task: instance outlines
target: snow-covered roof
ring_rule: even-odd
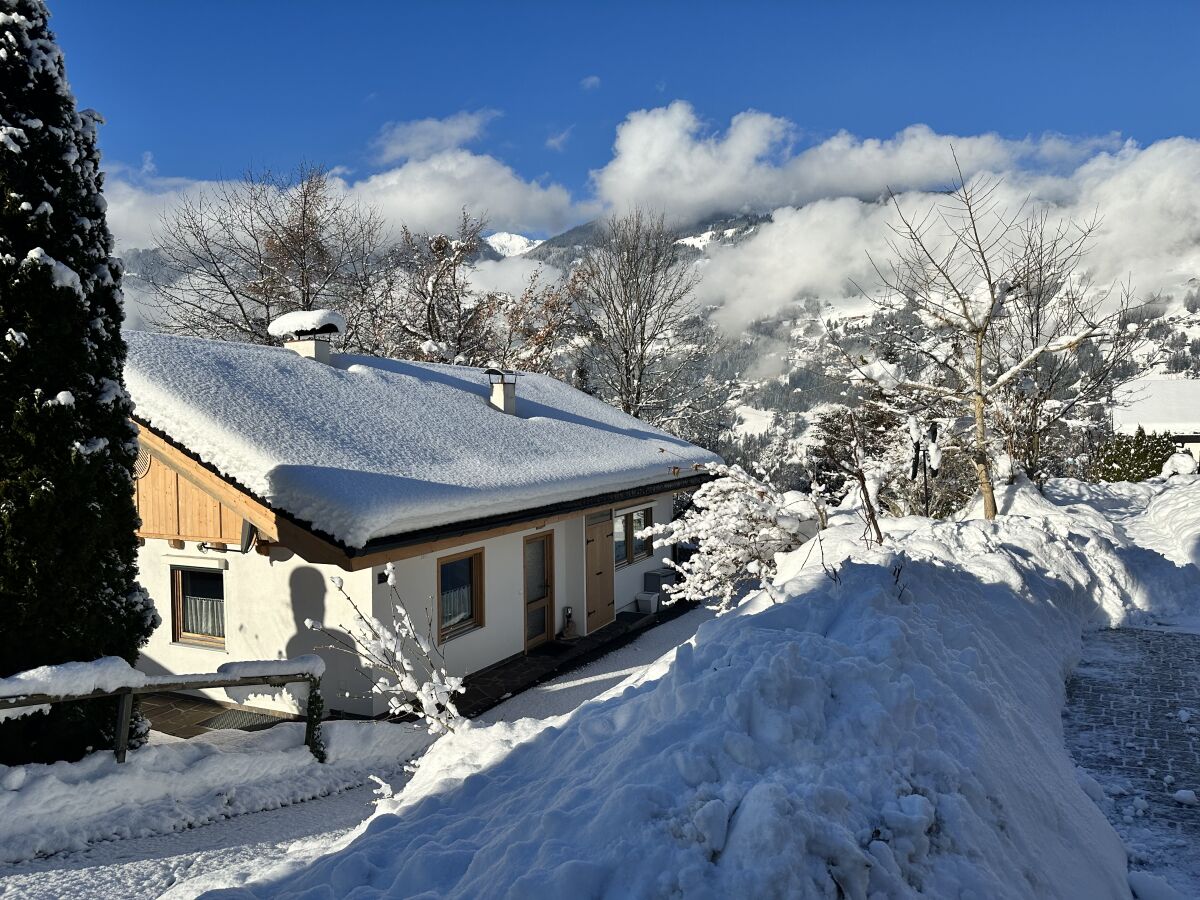
[[[280,348],[129,331],[126,379],[139,418],[269,504],[356,548],[372,539],[659,484],[666,489],[694,464],[720,461],[715,455],[638,420],[549,376],[528,374],[518,378],[515,416],[489,405],[490,384],[483,369],[334,354],[331,366]]]
[[[272,320],[268,326],[268,334],[277,337],[286,337],[303,333],[344,333],[346,329],[346,321],[343,315],[337,311],[325,309],[297,310],[282,315]]]
[[[1117,390],[1114,396],[1113,422],[1116,432],[1133,433],[1139,425],[1146,431],[1174,434],[1200,434],[1200,379],[1143,378],[1130,382]]]

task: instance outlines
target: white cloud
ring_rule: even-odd
[[[456,227],[463,208],[474,214],[486,214],[491,228],[527,234],[552,234],[600,214],[597,204],[575,202],[567,189],[557,184],[524,179],[510,167],[491,156],[456,149],[409,161],[364,178],[352,179],[349,170],[337,166],[329,171],[334,180],[348,195],[377,207],[394,227],[406,224],[415,230],[451,230]],[[155,246],[154,234],[162,214],[175,206],[183,195],[213,187],[217,183],[143,176],[138,171],[110,164],[105,185],[109,223],[119,250]]]
[[[1014,168],[999,171],[1004,180],[994,197],[1003,209],[1047,207],[1052,218],[1086,221],[1098,213],[1102,220],[1084,267],[1100,286],[1127,279],[1142,297],[1161,289],[1180,298],[1190,279],[1200,277],[1200,197],[1188,186],[1200,183],[1200,141],[1177,137],[1140,148],[1130,142],[1116,150],[1090,153],[1073,168],[1054,173]],[[887,243],[896,214],[890,205],[848,197],[817,200],[799,208],[783,207],[748,239],[735,247],[715,247],[704,267],[700,292],[706,301],[723,305],[719,318],[735,331],[756,317],[777,313],[793,300],[816,296],[845,309],[859,298],[857,284],[870,291],[877,281],[867,253],[884,262],[891,256]],[[920,213],[937,203],[939,196],[914,190],[897,198],[909,213]]]
[[[442,152],[459,148],[481,136],[488,123],[502,114],[495,109],[482,109],[475,111],[461,111],[445,118],[428,118],[417,120],[387,123],[382,129],[374,144],[379,162],[385,164],[404,159],[424,159]]]
[[[416,230],[440,230],[454,227],[463,208],[475,214],[486,214],[491,229],[523,233],[553,233],[596,213],[596,207],[574,203],[566,187],[522,179],[511,167],[492,157],[458,149],[439,153],[424,159],[408,161],[402,165],[345,185],[351,195],[377,206],[392,223],[403,223]]]
[[[601,85],[601,78],[597,75],[588,75],[581,79],[580,86],[583,90],[597,90]]]
[[[964,172],[999,171],[1027,164],[1058,167],[1075,162],[1100,149],[1121,146],[1116,136],[1074,141],[1056,135],[1013,140],[990,134],[967,136],[937,134],[925,125],[913,125],[889,139],[862,139],[844,132],[798,152],[793,149],[798,130],[789,120],[752,110],[737,114],[723,133],[707,129],[690,104],[678,100],[665,107],[631,112],[617,130],[613,160],[590,174],[598,197],[618,211],[638,204],[663,210],[676,221],[687,222],[718,212],[760,211],[840,196],[874,199],[888,190],[937,189],[950,181],[953,171],[952,145]]]
[[[112,165],[107,171],[104,192],[107,203],[107,219],[119,250],[139,247],[144,248],[156,245],[154,234],[158,227],[161,216],[176,205],[183,196],[203,188],[204,182],[187,179],[158,177]]]
[[[524,257],[507,257],[499,260],[482,260],[477,264],[471,280],[476,287],[485,291],[503,291],[517,296],[526,288],[533,273],[540,269],[542,283],[551,284],[560,279],[563,273],[555,267]]]
[[[574,127],[574,124],[559,132],[553,134],[548,137],[545,142],[545,147],[559,152],[563,151]]]
[[[1143,293],[1162,288],[1180,295],[1187,280],[1200,274],[1200,141],[1177,137],[1144,147],[1110,136],[1071,138],[1055,135],[1010,140],[994,134],[966,136],[944,135],[917,124],[887,139],[865,139],[841,133],[808,147],[798,147],[798,128],[787,120],[754,110],[741,113],[721,132],[708,129],[688,104],[677,102],[661,108],[632,112],[618,129],[611,162],[592,173],[595,200],[576,197],[563,185],[522,175],[496,157],[453,146],[471,127],[442,138],[442,150],[430,134],[408,142],[403,160],[376,174],[357,178],[345,169],[332,170],[348,194],[378,206],[394,226],[404,223],[417,230],[453,229],[462,208],[488,215],[491,229],[534,235],[549,234],[607,212],[637,205],[662,208],[678,223],[715,213],[776,210],[773,220],[735,248],[712,246],[701,287],[704,299],[725,304],[722,318],[732,327],[782,308],[793,299],[813,296],[843,304],[856,294],[852,281],[869,287],[872,277],[867,251],[885,258],[890,210],[876,202],[888,185],[896,189],[909,209],[924,209],[953,177],[952,143],[967,175],[987,170],[1004,177],[1001,200],[1015,208],[1027,199],[1053,205],[1061,215],[1085,219],[1098,210],[1104,221],[1088,264],[1098,280],[1130,279]],[[204,184],[156,175],[149,156],[141,168],[108,166],[109,219],[120,248],[150,245],[159,214]],[[498,269],[504,277],[518,270],[507,265]]]

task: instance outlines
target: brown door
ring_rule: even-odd
[[[589,633],[615,620],[614,600],[614,587],[613,524],[611,520],[586,527],[586,603],[587,613],[586,632]]]
[[[525,538],[524,546],[525,646],[527,650],[544,642],[552,636],[554,616],[553,547],[553,533],[546,533]]]

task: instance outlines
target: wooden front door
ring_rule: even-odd
[[[590,633],[614,620],[615,616],[614,599],[614,574],[613,524],[611,520],[586,527],[586,633]]]
[[[554,584],[553,533],[548,533],[527,537],[524,542],[525,647],[527,651],[551,638],[553,633],[554,611]]]

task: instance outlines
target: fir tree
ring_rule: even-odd
[[[62,56],[48,27],[48,12],[42,0],[0,0],[0,275],[0,616],[0,677],[39,666],[116,655],[132,663],[159,619],[136,579],[136,514],[132,497],[132,468],[137,450],[130,401],[121,381],[126,348],[121,335],[120,262],[111,255],[96,140],[97,113],[77,110],[65,78]],[[86,701],[0,723],[0,763],[79,758],[86,750],[112,746],[116,701]]]

